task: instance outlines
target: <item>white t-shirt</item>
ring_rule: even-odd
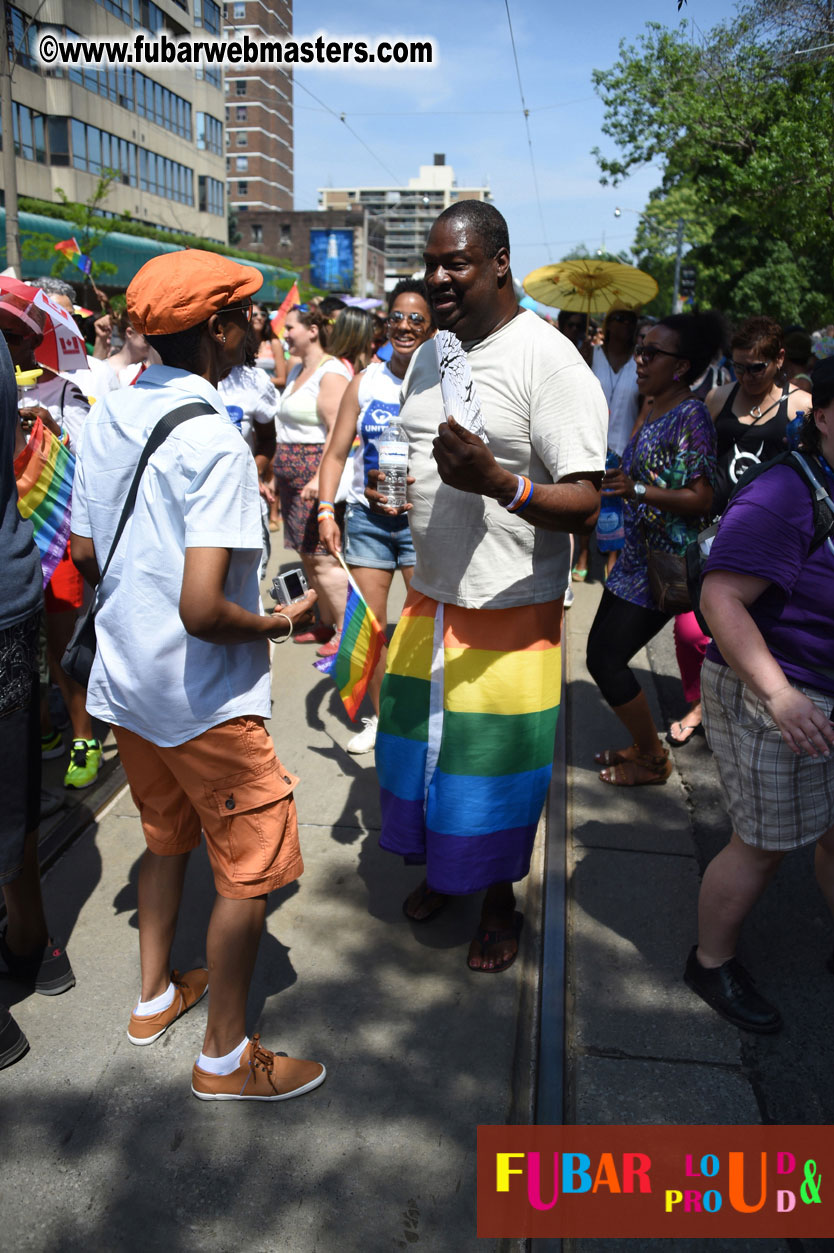
[[[608,447],[621,456],[630,438],[639,410],[639,391],[634,357],[630,357],[616,373],[608,361],[602,346],[595,346],[593,353],[593,372],[600,381],[609,409]]]
[[[80,435],[90,410],[90,403],[69,374],[59,374],[51,377],[42,377],[28,392],[28,396],[46,409],[58,425],[68,434],[70,451],[75,453]]]
[[[244,412],[240,430],[250,449],[254,454],[256,445],[254,425],[258,424],[274,426],[278,398],[273,383],[263,369],[242,365],[234,368],[227,377],[220,381],[218,390],[225,404],[239,407]]]
[[[357,420],[357,433],[359,437],[359,444],[352,456],[353,476],[348,490],[347,501],[370,509],[364,493],[369,470],[378,468],[378,445],[374,442],[400,412],[400,393],[403,380],[396,377],[391,371],[387,363],[376,362],[371,364],[361,373],[358,392],[360,410]]]
[[[349,368],[333,357],[325,357],[310,377],[297,390],[294,383],[302,371],[301,365],[294,366],[290,373],[281,398],[276,424],[277,439],[279,443],[294,444],[324,444],[326,437],[326,430],[318,415],[317,404],[321,380],[327,373],[334,373],[348,380],[352,377]]]
[[[74,382],[91,405],[111,391],[120,388],[120,380],[116,373],[106,360],[87,356],[87,368],[73,371],[64,371],[63,376]]]
[[[97,651],[88,688],[87,709],[94,716],[128,729],[160,746],[179,745],[234,716],[270,716],[269,656],[267,639],[232,645],[210,644],[187,634],[178,614],[186,547],[223,547],[233,550],[224,595],[252,613],[262,613],[258,581],[262,539],[260,500],[255,463],[242,437],[231,422],[219,394],[206,380],[181,370],[152,365],[133,386],[107,396],[93,408],[81,437],[74,486],[72,524],[74,533],[92,538],[100,568],[104,565],[141,452],[154,426],[162,416],[196,400],[207,401],[217,413],[193,418],[176,427],[150,459],[140,483],[137,501],[98,594],[99,607],[96,617]]]
[[[569,535],[536,528],[504,509],[497,501],[450,487],[440,480],[431,444],[444,417],[434,343],[429,340],[414,353],[403,385],[400,423],[410,442],[409,472],[416,478],[407,495],[414,508],[408,515],[417,558],[412,586],[433,599],[473,608],[501,608],[548,601],[562,596],[569,579]],[[608,414],[601,388],[569,339],[531,312],[524,311],[495,333],[475,344],[464,344],[486,424],[490,449],[500,465],[537,483],[551,483],[573,473],[604,470]]]

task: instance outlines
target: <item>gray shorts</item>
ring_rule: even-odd
[[[762,703],[730,668],[705,659],[701,675],[703,721],[709,746],[714,754],[734,829],[744,843],[766,850],[784,852],[815,842],[834,824],[834,752],[827,759],[791,752]],[[801,684],[791,683],[829,717],[834,705],[834,695]]]

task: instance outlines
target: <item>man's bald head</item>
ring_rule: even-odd
[[[487,258],[494,257],[504,248],[509,255],[510,249],[509,233],[506,221],[501,213],[491,205],[479,200],[464,200],[452,204],[439,215],[435,222],[464,227],[470,241],[479,243]]]

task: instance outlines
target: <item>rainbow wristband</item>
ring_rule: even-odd
[[[326,500],[319,500],[319,508],[326,507],[334,508],[334,503]]]

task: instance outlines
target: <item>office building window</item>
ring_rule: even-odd
[[[245,79],[239,79],[235,81],[235,94],[239,97],[245,96],[247,93],[247,84]]]
[[[195,71],[195,76],[198,81],[206,81],[218,89],[222,89],[222,82],[221,71],[218,65],[212,65],[198,66]]]
[[[21,104],[12,103],[13,147],[16,155],[25,159],[43,164],[47,162],[45,117]],[[0,133],[0,141],[2,141],[2,133]]]
[[[238,173],[243,173],[248,172],[248,157],[244,156],[240,156],[235,159],[235,167]]]
[[[194,27],[202,27],[213,34],[219,36],[221,29],[221,7],[212,0],[194,0]]]
[[[166,17],[162,10],[151,0],[133,0],[133,23],[137,26],[146,29],[152,33],[157,33],[165,27],[170,28],[172,24],[166,21]],[[119,5],[119,0],[111,0],[115,5]],[[106,2],[104,7],[110,8],[110,4]],[[102,4],[102,0],[97,1]]]
[[[247,106],[236,106],[236,120],[239,122],[245,122],[247,119]]]
[[[199,211],[223,217],[224,213],[224,187],[223,182],[204,175],[198,175],[198,205]]]
[[[246,15],[246,4],[237,2],[233,6],[233,16],[235,21],[245,19]]]
[[[249,191],[248,186],[248,181],[238,181],[237,186],[237,194],[241,196],[247,196]]]
[[[222,155],[223,147],[223,126],[220,120],[209,114],[197,112],[196,117],[196,148],[212,152],[218,155]]]
[[[248,142],[248,136],[246,131],[237,132],[236,141],[238,147],[246,147]]]
[[[69,166],[69,139],[68,120],[64,118],[56,118],[50,117],[47,121],[47,135],[49,158],[49,163],[54,166]]]
[[[259,224],[251,224],[251,242],[254,244],[263,244],[263,227]]]

